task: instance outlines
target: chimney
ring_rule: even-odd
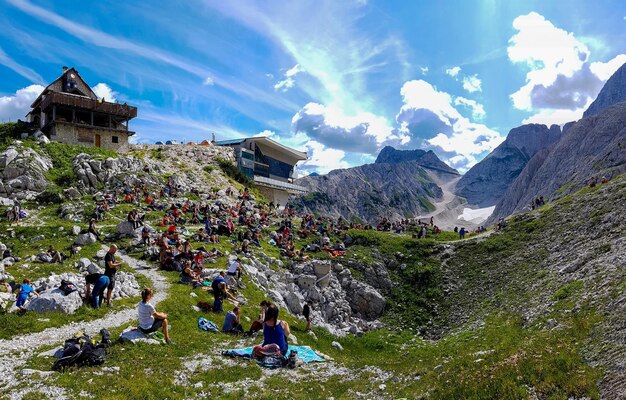
[[[67,72],[68,68],[67,66],[64,66],[62,67],[63,73]]]

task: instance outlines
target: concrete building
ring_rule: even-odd
[[[104,99],[98,99],[96,95],[91,88],[82,78],[74,68],[63,67],[63,74],[44,89],[31,106],[32,110],[27,116],[29,122],[36,125],[49,139],[63,143],[77,145],[101,147],[117,150],[126,150],[129,138],[135,133],[129,130],[129,121],[137,116],[137,108],[129,105],[109,102]]]
[[[254,180],[256,186],[267,199],[283,206],[287,203],[290,194],[303,194],[308,191],[303,187],[293,184],[294,167],[299,162],[307,159],[306,153],[285,146],[266,137],[252,137],[248,138],[213,142],[217,145],[232,147],[235,151],[238,167],[242,173]]]

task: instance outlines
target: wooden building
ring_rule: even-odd
[[[101,147],[117,150],[126,150],[129,138],[135,132],[129,130],[129,121],[137,116],[137,108],[129,105],[109,102],[104,99],[98,99],[96,95],[91,88],[82,78],[74,68],[63,67],[63,74],[44,89],[40,95],[31,106],[32,110],[27,116],[29,121],[35,125],[52,140],[68,144]]]

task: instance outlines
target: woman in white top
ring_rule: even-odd
[[[141,291],[142,301],[138,303],[138,314],[139,324],[138,329],[145,334],[149,334],[155,332],[161,327],[167,344],[171,343],[168,331],[168,325],[167,314],[162,312],[157,312],[153,305],[149,303],[153,296],[153,289],[146,288]]]

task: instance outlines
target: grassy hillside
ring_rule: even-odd
[[[335,359],[331,362],[301,367],[293,371],[273,371],[260,368],[253,363],[225,358],[219,353],[224,349],[258,344],[260,339],[241,339],[221,334],[210,334],[197,329],[197,318],[202,315],[222,326],[223,316],[193,310],[198,301],[211,301],[206,291],[176,284],[178,273],[161,272],[171,284],[166,299],[156,308],[169,313],[174,346],[132,345],[114,344],[103,368],[89,367],[48,375],[24,375],[10,391],[0,390],[0,400],[21,392],[24,398],[49,398],[49,390],[60,390],[66,398],[86,395],[101,399],[184,399],[197,397],[290,399],[295,398],[359,398],[504,399],[545,398],[556,399],[608,397],[619,392],[619,364],[623,358],[619,338],[625,280],[619,259],[624,244],[626,227],[621,215],[626,208],[626,177],[620,177],[606,185],[585,189],[531,213],[511,218],[506,230],[459,242],[451,232],[421,241],[405,235],[367,231],[350,231],[354,244],[338,262],[348,266],[350,259],[387,269],[393,283],[387,299],[383,330],[338,338],[314,326],[315,337],[305,332],[303,319],[281,312],[299,341]],[[17,278],[37,279],[53,272],[73,271],[73,264],[24,266],[27,257],[52,244],[60,250],[69,246],[75,236],[68,234],[75,222],[59,219],[57,205],[23,204],[31,216],[9,236],[6,219],[0,220],[0,240],[24,260],[6,269]],[[83,307],[74,315],[0,315],[0,339],[7,339],[80,320],[94,320],[134,305],[136,298],[117,303],[114,309],[91,310]],[[68,167],[75,152],[85,150],[56,144],[44,149],[52,158],[59,175],[49,177],[62,187],[71,176]],[[242,308],[245,329],[256,316],[258,303],[267,295],[246,279],[247,289],[242,291],[248,303]],[[100,226],[105,233],[111,233],[130,209],[131,205],[119,205]],[[27,368],[49,372],[53,359],[37,355],[48,348],[40,348],[28,359]],[[140,258],[143,250],[126,239],[115,240],[131,257]],[[95,206],[90,196],[72,203],[90,213]],[[92,257],[101,244],[85,246],[78,257]],[[262,252],[278,258],[277,249],[262,241]],[[163,214],[147,211],[146,219],[156,225]],[[232,244],[225,240],[216,247],[225,252],[232,250]],[[31,244],[30,237],[45,234],[45,239]],[[130,324],[110,329],[115,336]],[[331,345],[333,341],[341,343],[343,351]],[[216,266],[226,268],[224,258]],[[307,242],[298,241],[297,249]]]

